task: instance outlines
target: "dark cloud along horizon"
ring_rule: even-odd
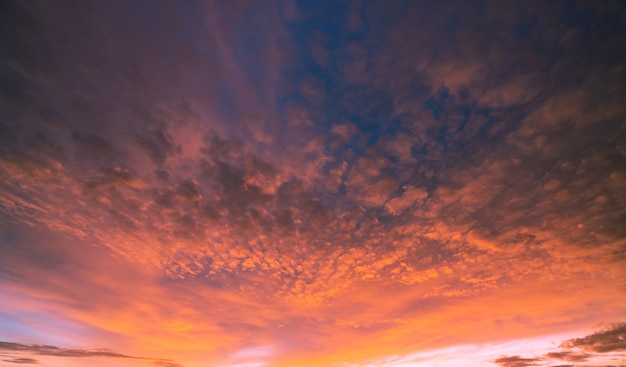
[[[4,360],[3,361],[11,363],[22,364],[37,364],[39,363],[38,360],[30,358],[12,358],[14,359]]]
[[[184,366],[171,360],[134,356],[118,353],[110,350],[100,349],[65,348],[48,345],[28,344],[0,341],[0,351],[3,356],[14,354],[25,354],[29,356],[43,356],[54,357],[77,358],[103,358],[126,359],[146,360],[157,366],[168,367],[182,367]],[[38,360],[34,358],[16,356],[12,358],[4,361],[6,362],[22,364],[39,364]]]
[[[35,355],[63,357],[82,358],[96,357],[117,358],[146,359],[143,357],[139,357],[131,356],[107,350],[92,350],[68,348],[61,348],[49,345],[25,344],[0,341],[0,350],[11,352],[23,352]]]
[[[567,366],[583,366],[593,362],[598,363],[602,363],[593,360],[604,355],[608,355],[615,358],[612,360],[624,362],[624,354],[614,354],[614,352],[619,352],[626,349],[626,323],[614,323],[609,325],[601,330],[580,338],[575,338],[562,341],[559,345],[559,351],[549,352],[542,356],[528,358],[517,356],[503,356],[492,361],[497,364],[503,367],[521,367],[528,366],[545,365],[546,361],[555,360],[559,360],[574,363]]]
[[[558,359],[567,361],[572,362],[583,362],[587,360],[590,356],[589,354],[581,353],[577,353],[569,351],[564,351],[562,352],[551,352],[546,354],[546,357],[554,359]]]
[[[626,323],[616,323],[605,329],[584,337],[572,339],[565,341],[560,346],[567,349],[577,348],[591,352],[602,353],[617,351],[626,350]]]
[[[536,366],[538,361],[541,361],[541,359],[531,358],[523,358],[519,356],[510,356],[508,357],[501,357],[495,360],[494,359],[494,363],[498,364],[503,367],[521,367]]]

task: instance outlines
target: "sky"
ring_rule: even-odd
[[[626,366],[626,4],[622,1],[388,1],[4,0],[0,2],[0,366],[128,367],[523,367]]]

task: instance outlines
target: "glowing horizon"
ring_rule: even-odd
[[[7,1],[0,8],[0,143],[0,366],[315,367],[388,367],[483,366],[503,367],[624,366],[626,359],[626,60],[622,52],[626,34],[626,5],[618,2],[470,2],[370,1],[322,2],[290,1]]]

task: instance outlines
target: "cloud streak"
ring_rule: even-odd
[[[116,359],[121,359],[142,360],[151,361],[153,365],[165,367],[182,367],[183,365],[174,362],[170,360],[133,356],[115,352],[110,350],[99,349],[62,348],[48,345],[25,344],[10,342],[0,341],[0,354],[13,357],[4,361],[6,362],[20,364],[39,364],[38,359],[27,357],[18,357],[23,355],[32,356],[41,356],[65,358],[98,359],[107,359],[111,358]]]
[[[126,355],[106,350],[91,350],[79,349],[63,348],[47,345],[30,345],[8,342],[0,342],[0,350],[4,351],[25,353],[37,355],[76,358],[88,358],[93,357],[116,358],[145,359],[146,358]]]

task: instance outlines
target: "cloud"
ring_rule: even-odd
[[[67,357],[74,358],[91,358],[95,357],[110,358],[146,359],[142,357],[131,356],[106,350],[93,350],[83,349],[63,348],[47,345],[33,345],[9,342],[0,341],[0,350],[8,352],[17,352],[45,356]]]
[[[72,139],[75,143],[76,147],[76,155],[82,159],[86,158],[99,159],[107,159],[113,152],[112,144],[104,137],[97,134],[82,134],[79,132],[74,132],[72,135]]]
[[[11,363],[22,364],[37,364],[39,363],[38,360],[31,358],[12,358],[14,359],[4,360],[3,361]]]
[[[165,131],[158,129],[137,135],[137,142],[148,154],[155,164],[163,164],[167,158],[181,152],[181,147],[175,144],[171,135]]]
[[[152,363],[156,366],[163,367],[183,367],[183,365],[173,362],[165,360],[157,360]]]
[[[518,356],[504,356],[492,361],[496,364],[498,364],[503,367],[519,367],[536,366],[538,362],[542,360],[535,358],[525,358]]]
[[[546,357],[554,359],[559,359],[564,360],[570,362],[579,362],[586,361],[590,356],[590,355],[582,353],[578,353],[567,351],[562,351],[560,352],[551,352],[546,354]]]
[[[576,338],[565,341],[561,345],[562,348],[570,349],[575,348],[597,353],[604,353],[623,350],[626,350],[626,323],[616,323],[611,325],[604,330],[595,333],[581,338]]]
[[[613,353],[623,350],[625,347],[624,343],[626,328],[624,323],[613,323],[604,329],[581,338],[576,338],[568,339],[560,343],[558,351],[549,352],[543,355],[530,358],[523,358],[518,356],[504,357],[498,358],[492,362],[504,366],[525,366],[544,365],[551,360],[559,360],[571,362],[568,366],[581,366],[590,363],[601,363],[608,360],[604,357],[620,359],[621,355]]]
[[[429,196],[427,192],[421,189],[410,186],[405,186],[402,196],[394,198],[388,201],[385,205],[386,210],[393,215],[398,215],[408,208],[414,206],[412,205],[422,200]]]
[[[183,365],[167,359],[159,359],[135,356],[128,355],[108,350],[97,349],[62,348],[49,345],[26,344],[0,341],[0,351],[7,354],[23,354],[37,356],[42,356],[66,358],[103,358],[124,359],[151,360],[154,365],[162,367],[183,367]],[[16,357],[5,361],[13,363],[24,364],[39,364],[38,360],[32,358]]]

